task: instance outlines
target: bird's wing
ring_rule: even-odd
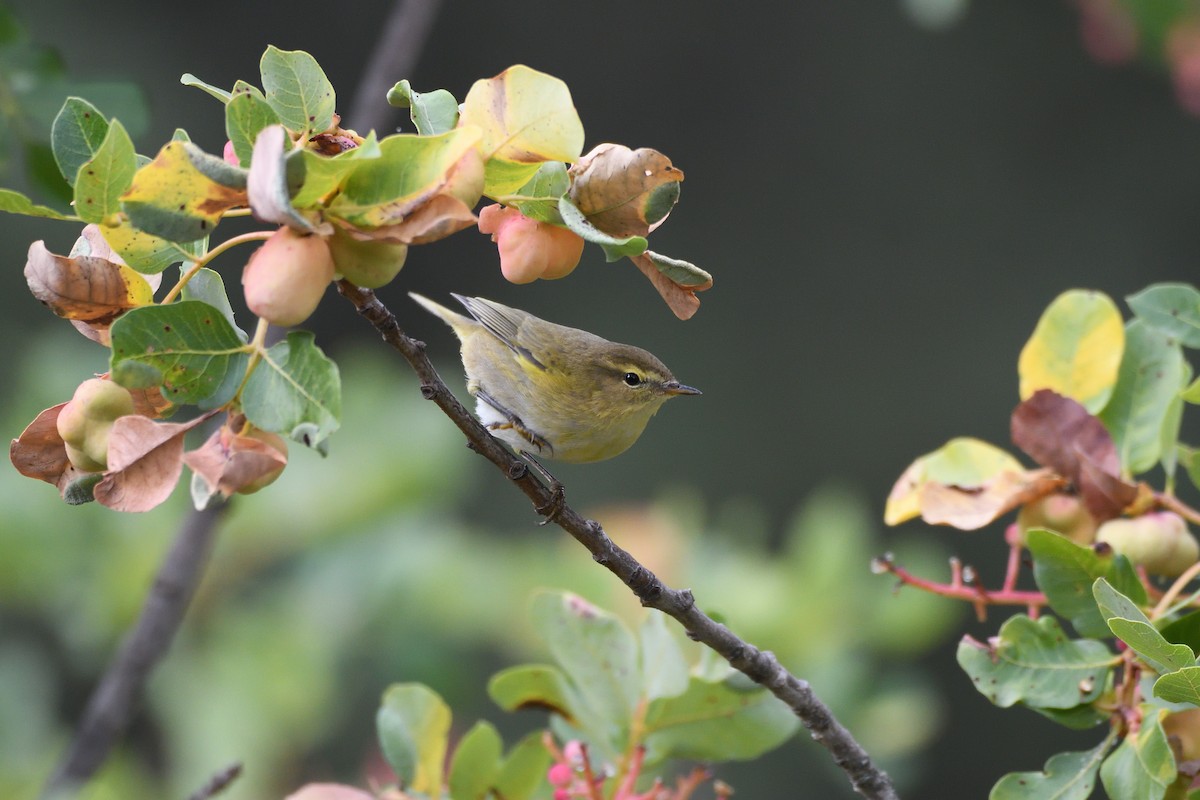
[[[452,294],[484,328],[509,348],[524,361],[538,369],[545,370],[545,366],[531,351],[518,342],[518,329],[526,313],[486,299]]]

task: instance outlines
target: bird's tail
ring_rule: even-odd
[[[462,337],[460,331],[465,331],[480,324],[473,319],[458,313],[426,297],[414,292],[409,292],[409,296],[431,313],[440,318]]]

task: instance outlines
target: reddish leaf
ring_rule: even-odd
[[[1077,401],[1043,388],[1015,408],[1010,422],[1013,442],[1038,462],[1063,476],[1078,488],[1089,511],[1099,520],[1112,518],[1136,496],[1136,487],[1121,479],[1119,459],[1111,436],[1100,421],[1092,415]]]
[[[182,471],[183,439],[186,432],[208,418],[209,414],[184,423],[162,423],[137,415],[128,415],[115,420],[109,440],[108,461],[109,469],[94,490],[95,497],[101,504],[119,511],[148,511],[166,500],[177,483]]]
[[[700,302],[695,293],[712,287],[711,281],[704,285],[684,286],[673,281],[662,272],[645,253],[637,256],[629,256],[635,265],[643,272],[675,315],[682,320],[690,319],[699,308]]]
[[[202,446],[183,455],[183,462],[201,477],[208,486],[210,495],[219,492],[226,497],[238,491],[254,485],[273,473],[277,473],[287,462],[287,455],[266,442],[247,436],[234,436],[227,427],[223,427],[213,433]]]

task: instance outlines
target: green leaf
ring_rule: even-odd
[[[1200,666],[1189,666],[1171,673],[1163,675],[1155,682],[1153,690],[1154,696],[1173,703],[1186,703],[1196,706],[1200,706]]]
[[[1161,629],[1162,636],[1170,642],[1189,646],[1194,651],[1200,651],[1200,611],[1192,611],[1173,621]]]
[[[1009,707],[1019,702],[1032,706],[1066,709],[1094,701],[1104,687],[1107,673],[1112,667],[1113,656],[1101,642],[1092,639],[1068,640],[1054,617],[1042,617],[1035,621],[1024,615],[1016,615],[1008,619],[1001,627],[995,643],[987,646],[965,636],[957,649],[958,662],[971,678],[980,692],[998,707]]]
[[[316,60],[305,51],[284,51],[269,45],[260,62],[261,77],[266,99],[285,127],[306,137],[326,130],[332,125],[335,106],[335,90]]]
[[[1185,402],[1181,391],[1175,394],[1172,398],[1165,413],[1160,434],[1160,448],[1161,452],[1160,461],[1168,481],[1168,486],[1173,488],[1179,455],[1178,442],[1182,427],[1182,419]],[[1185,361],[1183,365],[1183,372],[1181,385],[1185,386],[1190,383],[1193,372],[1190,364]]]
[[[1094,727],[1110,720],[1111,713],[1098,709],[1095,704],[1087,704],[1068,709],[1059,709],[1031,706],[1032,710],[1062,726],[1074,730],[1082,730]]]
[[[540,708],[563,716],[567,721],[576,724],[580,699],[570,682],[558,668],[548,665],[528,664],[508,668],[494,675],[488,682],[488,693],[492,700],[505,711],[515,711],[524,708]]]
[[[471,129],[458,129],[438,136],[392,135],[379,142],[380,158],[356,162],[353,172],[347,177],[340,194],[329,203],[329,212],[355,225],[370,228],[400,222],[419,203],[445,184],[449,173],[478,141],[478,131]]]
[[[317,447],[340,425],[341,405],[339,369],[314,343],[314,334],[306,331],[291,331],[285,340],[271,347],[248,379],[242,393],[243,411],[252,424],[263,430],[284,434],[311,447]]]
[[[304,175],[302,187],[291,200],[291,205],[298,208],[304,208],[314,204],[338,188],[350,173],[358,166],[358,162],[380,158],[381,151],[374,132],[370,132],[358,147],[344,151],[333,156],[325,156],[308,149],[299,152],[304,164]]]
[[[713,281],[712,276],[707,272],[688,262],[670,258],[654,252],[646,250],[646,254],[657,269],[674,283],[684,287],[711,286]]]
[[[566,227],[574,232],[586,241],[601,245],[605,252],[607,261],[612,262],[627,256],[638,255],[646,251],[649,242],[642,236],[632,236],[623,238],[615,237],[596,228],[567,196],[559,198],[558,207],[559,213]]]
[[[387,94],[387,102],[394,107],[410,109],[410,117],[418,132],[423,135],[434,135],[444,133],[455,128],[459,118],[458,102],[448,90],[440,89],[423,93],[413,90],[408,80],[400,80]]]
[[[209,268],[202,268],[194,274],[183,288],[181,294],[183,300],[197,300],[205,303],[221,312],[243,342],[248,340],[246,333],[237,327],[233,310],[222,279],[219,273]]]
[[[755,758],[779,745],[794,733],[799,723],[791,709],[767,690],[757,687],[749,691],[733,688],[729,682],[711,683],[693,677],[684,694],[656,699],[648,705],[644,722],[646,763],[654,764],[668,758],[685,758],[709,761],[722,760],[745,760]]]
[[[76,212],[83,221],[100,223],[121,210],[120,198],[129,186],[137,169],[136,154],[132,143],[125,129],[118,120],[113,120],[94,156],[80,165],[74,182],[75,192],[74,199]]]
[[[1136,734],[1127,736],[1121,744],[1104,762],[1100,771],[1101,781],[1110,798],[1136,798],[1140,800],[1162,800],[1168,787],[1176,780],[1176,764],[1161,723],[1162,711],[1157,711],[1143,704],[1143,716],[1141,728]]]
[[[190,73],[184,73],[180,79],[180,83],[187,86],[198,88],[224,103],[230,102],[231,98],[231,93],[203,81]]]
[[[1123,347],[1124,333],[1121,314],[1111,299],[1101,292],[1088,290],[1070,290],[1058,296],[1043,313],[1019,357],[1020,398],[1025,401],[1040,389],[1051,389],[1080,403],[1093,415],[1106,405],[1115,385]]]
[[[51,139],[54,158],[63,176],[70,185],[74,186],[80,166],[95,157],[103,143],[109,128],[109,122],[97,108],[87,101],[77,97],[70,97],[64,103],[52,125]]]
[[[620,620],[571,593],[542,592],[535,596],[532,609],[533,625],[548,645],[555,659],[577,689],[580,698],[579,725],[595,736],[597,743],[604,743],[619,752],[628,735],[634,709],[639,700],[637,646],[633,636]]]
[[[551,755],[542,742],[542,735],[540,731],[534,731],[524,737],[506,756],[494,785],[496,797],[506,800],[529,800],[542,785],[551,762]]]
[[[1181,349],[1177,341],[1135,319],[1126,326],[1124,355],[1121,360],[1117,382],[1110,399],[1098,416],[1113,437],[1123,471],[1138,475],[1152,468],[1160,459],[1163,427],[1170,405],[1184,384],[1185,365]]]
[[[229,372],[243,373],[248,357],[240,338],[220,310],[205,303],[192,300],[163,306],[153,305],[131,309],[115,321],[111,328],[112,347],[111,366],[114,380],[129,388],[144,388],[151,385],[162,385],[164,396],[174,404],[193,403],[207,398],[217,391]]]
[[[1145,589],[1126,557],[1110,552],[1102,556],[1090,547],[1079,545],[1054,532],[1033,528],[1026,534],[1026,542],[1034,559],[1034,578],[1040,590],[1045,593],[1053,611],[1070,620],[1079,635],[1094,638],[1103,638],[1109,636],[1109,629],[1098,608],[1091,586],[1097,578],[1106,578],[1121,591],[1140,603],[1146,602]]]
[[[1152,285],[1133,295],[1128,296],[1126,300],[1133,312],[1148,325],[1178,340],[1186,347],[1200,348],[1200,291],[1186,283],[1160,283]]]
[[[280,123],[279,117],[267,101],[259,95],[249,92],[242,92],[233,96],[226,106],[225,121],[226,132],[241,166],[246,168],[250,167],[254,143],[258,133],[268,126]]]
[[[502,756],[502,740],[495,727],[485,721],[478,721],[460,740],[452,758],[447,781],[452,800],[485,800],[500,771]]]
[[[1103,578],[1097,578],[1092,589],[1101,613],[1111,630],[1132,649],[1152,668],[1161,674],[1169,673],[1195,664],[1196,656],[1188,646],[1168,642],[1133,601],[1116,590]]]
[[[507,206],[515,207],[525,216],[535,220],[561,226],[565,224],[559,210],[559,202],[569,189],[570,182],[566,164],[559,161],[549,161],[543,163],[531,179],[514,194],[497,197],[498,201]]]
[[[452,713],[440,696],[423,684],[392,684],[385,692],[376,720],[381,749],[389,764],[400,778],[405,788],[434,797],[440,797],[443,780],[442,774]]]
[[[0,212],[4,212],[29,216],[60,220],[78,220],[79,218],[72,215],[67,215],[47,206],[34,204],[32,200],[20,193],[9,189],[0,189]]]
[[[666,623],[664,614],[650,609],[640,631],[640,646],[642,695],[648,700],[677,696],[686,691],[689,685],[689,668],[681,647]]]
[[[988,800],[1087,800],[1092,794],[1100,766],[1115,737],[1111,735],[1091,751],[1059,753],[1049,758],[1042,772],[1011,773],[1004,776],[993,788]]]

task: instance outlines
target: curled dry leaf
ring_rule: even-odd
[[[595,227],[617,237],[644,236],[663,222],[678,200],[680,183],[685,176],[665,155],[651,148],[630,149],[624,145],[605,143],[594,148],[570,168],[571,185],[569,197]]]
[[[183,441],[185,433],[209,418],[208,414],[184,423],[162,423],[137,415],[123,416],[114,422],[109,438],[108,469],[103,479],[95,486],[94,492],[97,502],[118,511],[148,511],[165,501],[177,483],[182,471]]]
[[[61,494],[68,485],[85,474],[73,466],[68,459],[64,442],[57,428],[58,415],[68,403],[64,402],[42,411],[10,445],[10,459],[17,471],[24,476],[44,481],[58,487]]]
[[[106,327],[127,310],[153,302],[153,290],[142,276],[128,267],[95,256],[65,257],[52,254],[39,239],[30,246],[24,274],[32,294],[60,317],[83,322],[95,327]]]
[[[1062,487],[1065,481],[1047,468],[1016,473],[1003,472],[979,486],[967,487],[930,482],[923,485],[919,501],[922,519],[931,524],[944,524],[963,530],[975,530],[988,524],[1014,509]]]
[[[397,244],[427,244],[437,241],[476,224],[476,217],[471,208],[458,198],[445,193],[433,193],[403,210],[402,221],[367,230],[360,230],[343,223],[346,230],[357,239],[379,241]]]
[[[1036,392],[1016,407],[1011,418],[1012,441],[1040,464],[1050,468],[1077,487],[1090,513],[1100,522],[1114,517],[1137,498],[1137,486],[1121,478],[1119,458],[1112,438],[1102,423],[1077,401],[1046,389]]]
[[[706,282],[695,285],[683,285],[673,280],[656,265],[648,250],[647,252],[630,258],[649,280],[676,316],[682,320],[690,319],[700,307],[700,300],[695,296],[697,292],[706,290],[712,286],[711,276]]]
[[[183,462],[206,482],[211,493],[220,493],[226,497],[240,491],[244,492],[265,486],[264,480],[278,475],[287,462],[287,454],[266,441],[248,436],[236,435],[223,425],[210,436],[202,446],[183,455]]]

